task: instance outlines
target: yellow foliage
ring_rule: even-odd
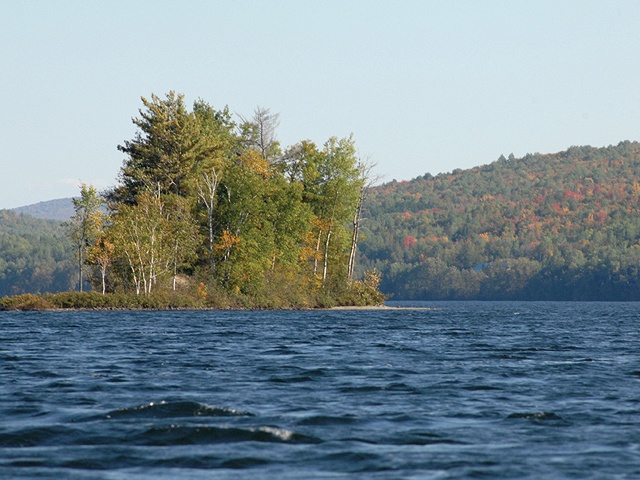
[[[215,245],[215,249],[219,251],[225,251],[240,243],[241,238],[226,230],[224,230],[220,238],[219,242]]]
[[[307,261],[315,258],[319,258],[315,249],[312,245],[307,245],[300,249],[299,258],[302,261]]]
[[[269,178],[271,174],[270,165],[257,151],[253,150],[248,150],[242,154],[241,159],[243,166],[253,171],[253,172],[266,178]]]
[[[206,285],[202,282],[201,281],[197,287],[196,292],[196,293],[198,297],[202,300],[206,299],[207,295],[207,289]]]
[[[373,290],[377,290],[381,282],[382,276],[380,272],[375,269],[365,271],[364,275],[363,284],[368,288]]]
[[[115,245],[102,235],[89,250],[88,255],[88,260],[102,266],[103,265],[109,265],[114,256],[115,250]]]

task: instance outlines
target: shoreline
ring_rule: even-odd
[[[190,308],[186,307],[162,308],[133,308],[123,307],[119,308],[99,307],[93,307],[45,308],[8,309],[0,308],[0,312],[14,312],[18,311],[27,312],[72,312],[77,311],[110,312],[108,311],[121,312],[129,311],[134,312],[155,311],[159,312],[166,311],[251,311],[381,311],[424,310],[438,310],[438,308],[430,307],[410,307],[398,306],[376,305],[368,306],[340,306],[311,308],[242,308],[238,307],[224,308],[217,308],[213,307],[205,308]]]
[[[436,310],[436,308],[430,307],[414,307],[394,306],[381,305],[377,306],[339,306],[331,307],[325,310],[382,310],[396,311],[397,310]],[[318,310],[323,310],[322,308]]]

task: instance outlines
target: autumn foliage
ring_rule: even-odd
[[[377,268],[383,273],[382,290],[398,298],[425,299],[481,299],[640,300],[640,143],[623,142],[606,148],[576,147],[554,154],[530,154],[522,158],[502,157],[491,164],[434,176],[428,174],[408,182],[392,182],[372,189],[366,206],[367,221],[363,232],[361,264],[363,268]]]

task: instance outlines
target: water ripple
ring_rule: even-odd
[[[352,478],[356,479],[577,478],[592,480],[607,478],[630,479],[640,477],[640,399],[638,395],[640,329],[638,304],[491,303],[447,302],[430,304],[431,310],[244,312],[0,312],[0,478],[178,480],[214,478],[247,479]]]

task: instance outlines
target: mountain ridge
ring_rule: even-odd
[[[8,209],[19,214],[29,215],[37,218],[51,220],[68,221],[75,213],[73,205],[72,198],[62,198],[43,201],[37,203]]]

